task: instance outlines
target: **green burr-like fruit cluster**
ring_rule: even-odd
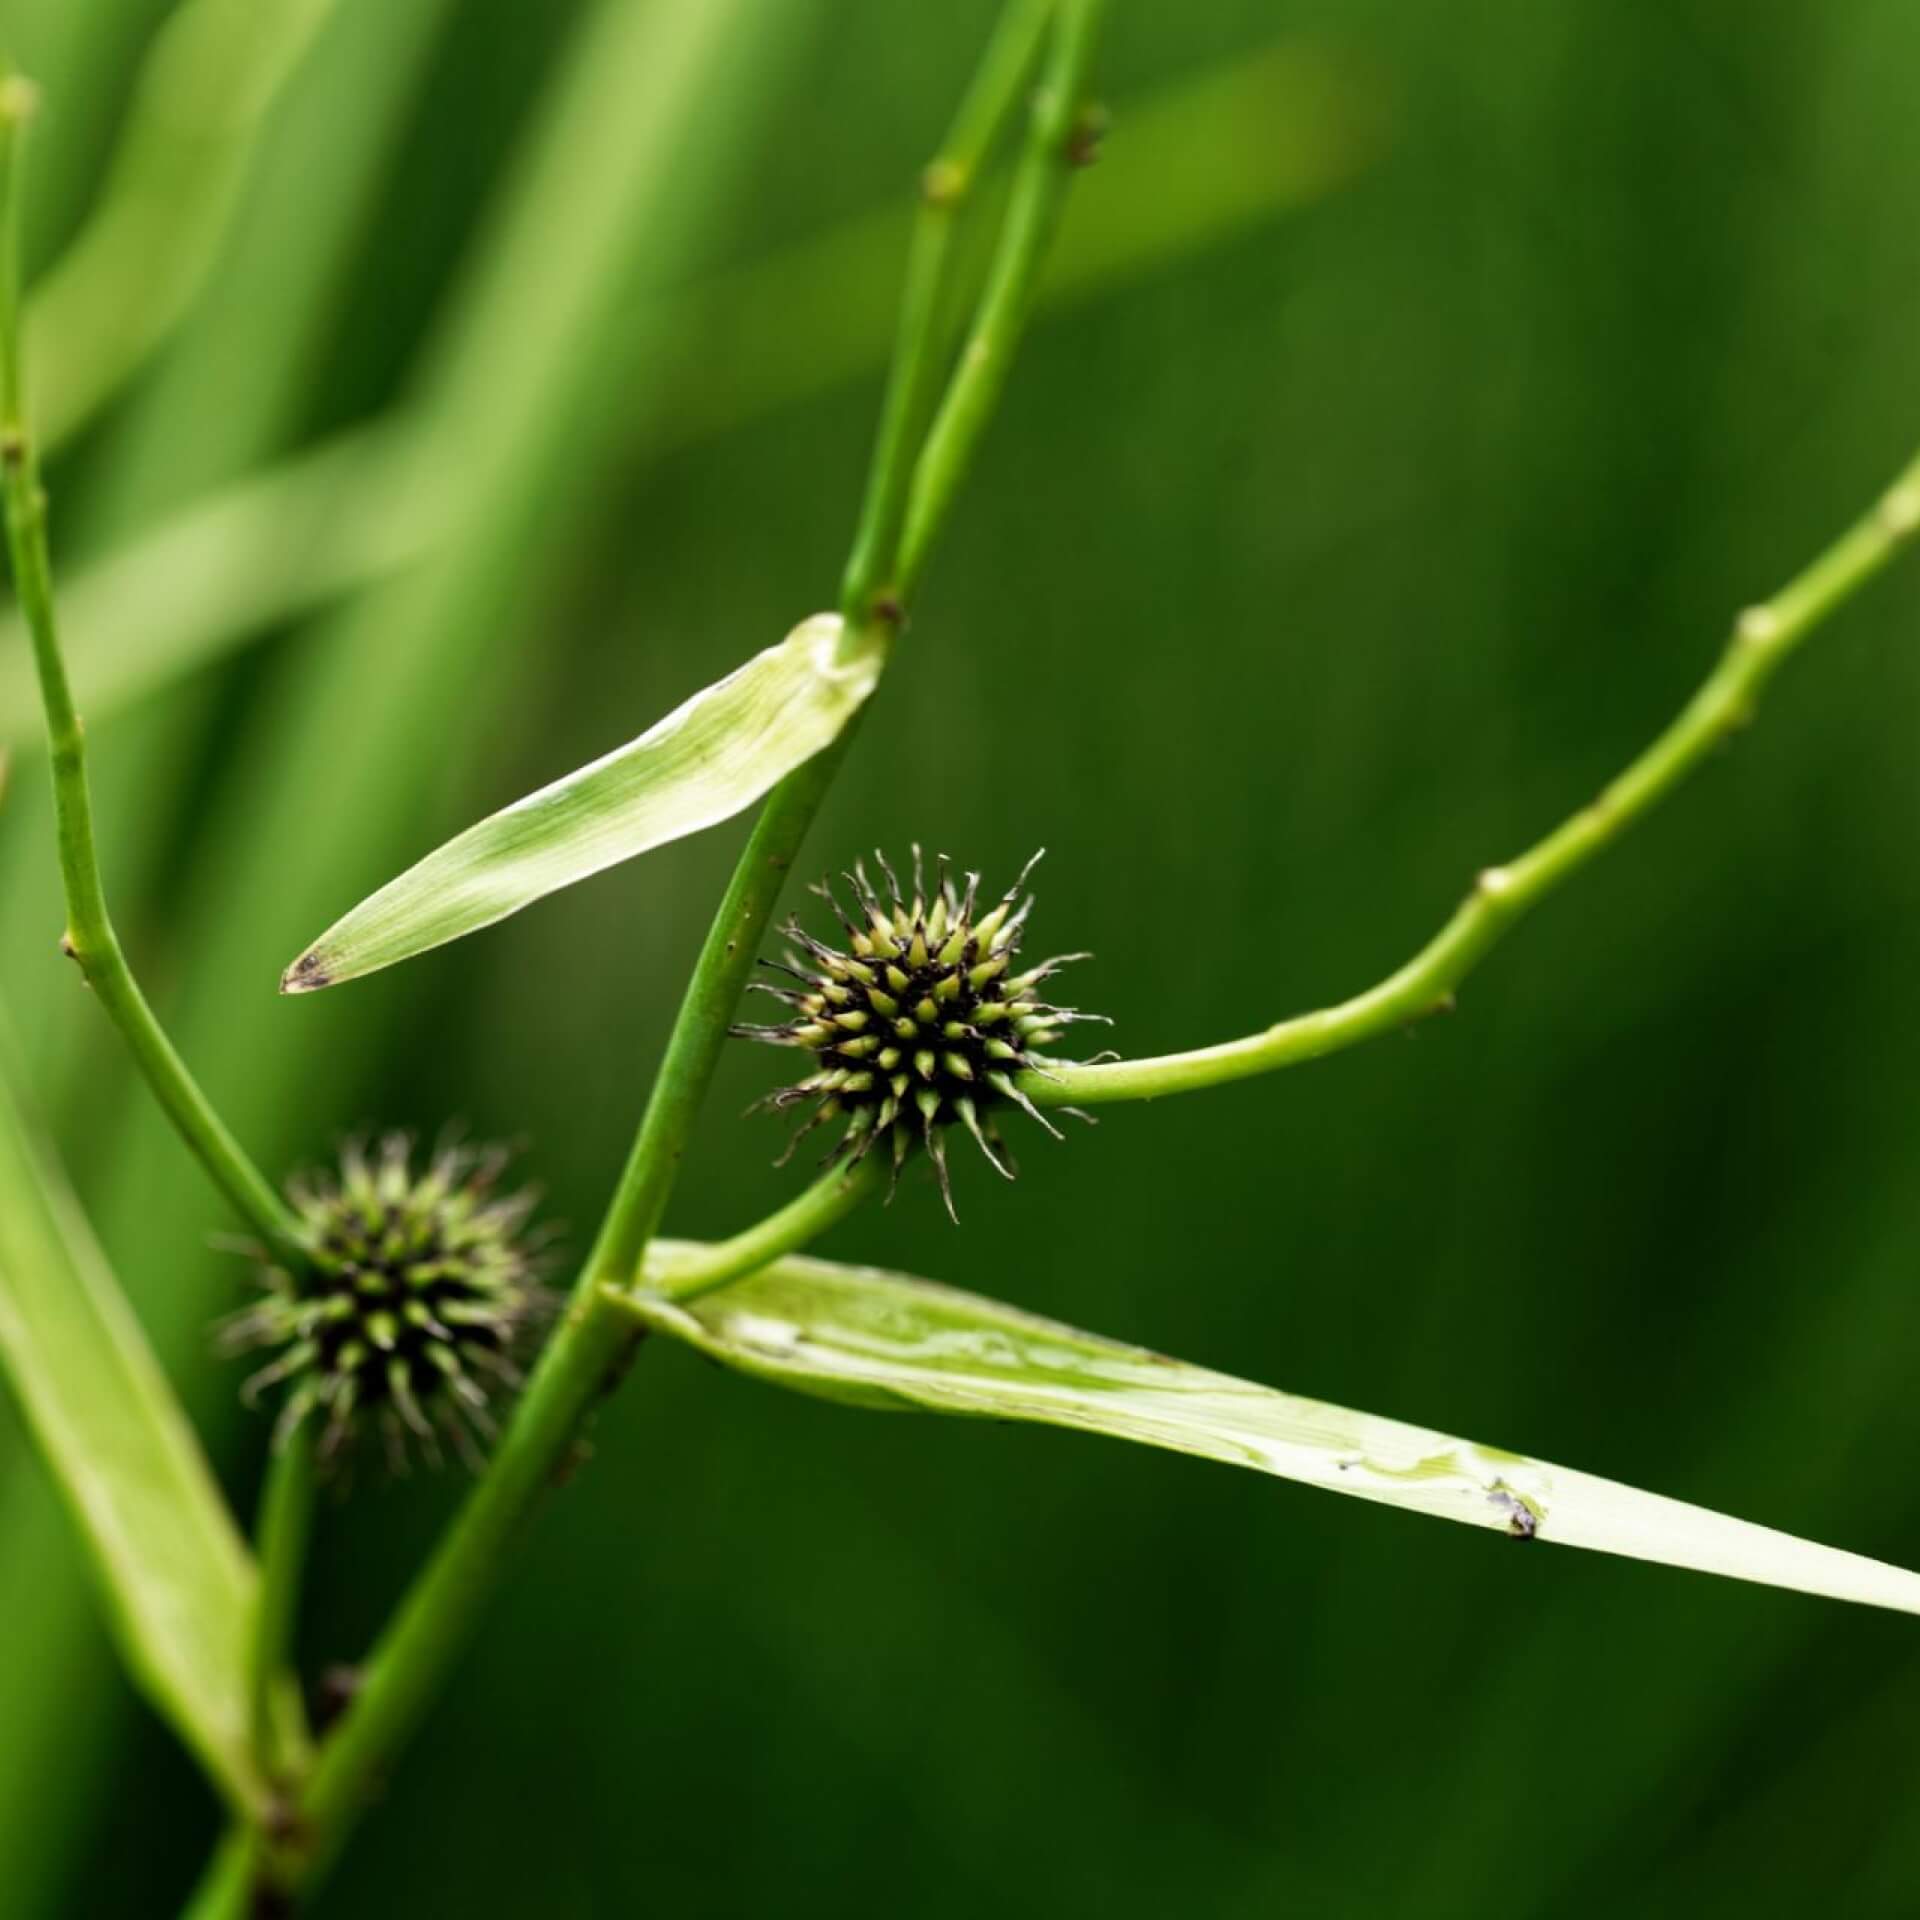
[[[791,919],[783,930],[792,947],[784,962],[762,962],[798,984],[754,983],[793,1009],[781,1025],[737,1025],[735,1036],[806,1049],[816,1057],[813,1072],[767,1097],[773,1109],[816,1103],[787,1152],[811,1129],[843,1119],[846,1127],[826,1160],[857,1163],[884,1141],[891,1153],[895,1178],[915,1147],[924,1146],[936,1170],[950,1214],[954,1209],[943,1135],[952,1123],[963,1125],[995,1168],[1010,1179],[1015,1171],[998,1123],[1004,1108],[1017,1106],[1059,1137],[1019,1084],[1019,1074],[1047,1071],[1046,1049],[1070,1022],[1101,1018],[1046,1002],[1039,988],[1060,967],[1089,955],[1067,954],[1024,969],[1017,957],[1033,898],[1020,896],[1039,853],[992,908],[978,913],[979,874],[957,885],[943,854],[928,888],[916,845],[910,890],[904,890],[884,855],[875,855],[886,891],[876,891],[860,862],[845,876],[857,910],[849,913],[829,882],[813,889],[832,906],[846,933],[847,951],[824,944]]]
[[[506,1151],[444,1146],[416,1176],[408,1136],[386,1137],[371,1156],[358,1142],[344,1148],[337,1171],[308,1173],[288,1185],[308,1258],[297,1262],[262,1258],[257,1274],[263,1298],[225,1323],[221,1337],[228,1351],[274,1350],[274,1356],[242,1389],[250,1404],[271,1387],[285,1388],[274,1435],[279,1444],[308,1419],[321,1421],[320,1452],[329,1459],[369,1428],[378,1432],[397,1471],[415,1446],[437,1465],[443,1440],[472,1465],[495,1430],[490,1403],[521,1382],[515,1355],[548,1303],[535,1244],[525,1232],[535,1195],[497,1190]]]

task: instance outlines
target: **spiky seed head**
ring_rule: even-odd
[[[782,1162],[812,1129],[844,1119],[844,1130],[821,1164],[856,1163],[885,1143],[896,1180],[909,1155],[922,1145],[933,1162],[950,1215],[953,1202],[945,1149],[946,1130],[963,1125],[995,1170],[1012,1179],[1015,1170],[998,1126],[1006,1108],[1018,1106],[1058,1139],[1058,1131],[1021,1091],[1018,1074],[1048,1069],[1047,1049],[1070,1023],[1104,1018],[1047,1002],[1040,987],[1058,969],[1088,954],[1068,954],[1025,968],[1018,955],[1033,897],[1022,893],[1038,852],[1004,895],[982,912],[977,872],[957,883],[943,854],[927,886],[921,850],[916,844],[906,890],[883,853],[874,854],[882,885],[874,887],[862,862],[844,875],[854,906],[846,908],[829,881],[814,887],[845,929],[845,951],[815,938],[791,918],[783,930],[791,946],[783,962],[763,961],[786,979],[753,985],[788,1004],[792,1017],[777,1025],[736,1025],[734,1036],[805,1049],[814,1056],[813,1071],[760,1103],[777,1110],[812,1103],[813,1111],[794,1134]]]
[[[410,1137],[392,1133],[371,1153],[358,1141],[342,1149],[337,1169],[303,1173],[288,1188],[310,1258],[298,1267],[261,1257],[255,1273],[263,1297],[222,1325],[220,1339],[226,1351],[272,1350],[273,1356],[241,1389],[249,1405],[270,1389],[283,1388],[274,1436],[278,1446],[307,1419],[319,1420],[321,1457],[333,1461],[368,1430],[378,1430],[393,1469],[403,1470],[413,1445],[437,1466],[443,1439],[472,1466],[495,1431],[491,1403],[521,1383],[515,1357],[548,1307],[537,1238],[525,1231],[536,1197],[531,1190],[500,1193],[505,1150],[442,1146],[416,1174]]]

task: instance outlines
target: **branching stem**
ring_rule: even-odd
[[[82,723],[74,704],[57,633],[47,532],[46,501],[27,424],[20,363],[19,216],[20,151],[33,104],[33,89],[23,78],[0,65],[0,490],[4,490],[7,539],[16,594],[31,639],[45,719],[55,799],[58,854],[69,918],[63,944],[119,1031],[152,1091],[175,1128],[237,1213],[283,1252],[297,1252],[301,1239],[292,1215],[211,1107],[160,1026],[131,971],[108,911],[97,853]]]
[[[589,1258],[488,1471],[409,1593],[369,1661],[354,1705],[320,1751],[299,1810],[308,1849],[291,1871],[292,1885],[309,1886],[335,1857],[375,1778],[384,1773],[433,1700],[505,1569],[518,1528],[541,1489],[565,1472],[587,1413],[617,1385],[639,1334],[612,1295],[635,1278],[665,1211],[691,1131],[785,878],[848,746],[852,729],[776,787],[762,810],[698,959],[627,1164]],[[1075,125],[1102,0],[1062,0],[1060,24],[1026,163],[1016,181],[1000,263],[989,280],[988,305],[1011,276],[1029,285],[1057,209],[1060,167],[1034,164],[1033,152],[1055,153],[1062,125]],[[953,385],[968,387],[965,431],[948,430],[939,490],[912,515],[922,552],[943,519],[1000,382],[983,389],[964,363]],[[940,304],[937,285],[908,291],[919,319],[903,329],[886,412],[910,423]],[[988,53],[993,84],[977,83],[968,103],[985,139],[1002,116],[998,93],[1017,88],[1024,61],[1015,29],[1003,26]],[[883,428],[861,538],[886,521],[902,453]],[[898,604],[872,618],[848,620],[850,644],[881,642],[902,611]],[[1026,307],[1001,295],[993,337],[999,354],[1010,352]],[[727,1245],[768,1245],[796,1225],[791,1208]],[[889,553],[871,577],[900,583],[906,569]],[[1014,275],[1004,258],[1010,248],[1028,263]],[[1033,11],[1028,0],[1010,0],[1017,17]],[[867,566],[849,562],[848,579],[865,578]],[[1076,103],[1065,115],[1048,102]]]
[[[261,1574],[249,1655],[249,1687],[254,1717],[254,1735],[261,1773],[278,1786],[288,1782],[305,1759],[303,1729],[287,1726],[286,1708],[297,1701],[297,1691],[289,1685],[289,1664],[298,1617],[298,1598],[305,1572],[315,1490],[314,1423],[303,1421],[271,1455],[261,1496],[255,1544]]]
[[[1518,858],[1480,873],[1470,894],[1431,941],[1395,972],[1355,997],[1235,1041],[1187,1052],[1097,1066],[1063,1066],[1022,1077],[1023,1090],[1039,1105],[1089,1105],[1195,1091],[1317,1059],[1451,1007],[1454,990],[1486,953],[1537,903],[1649,812],[1753,717],[1768,680],[1800,642],[1920,535],[1920,458],[1915,459],[1862,517],[1772,598],[1743,612],[1716,666],[1670,725],[1593,800]]]
[[[893,585],[903,601],[910,600],[1003,390],[1074,171],[1094,159],[1103,117],[1086,95],[1086,76],[1107,0],[1063,0],[1053,56],[1033,109],[1028,140],[1016,174],[1003,232],[976,315],[958,365],[914,471]]]
[[[880,1189],[885,1177],[880,1154],[876,1152],[855,1166],[835,1168],[778,1211],[726,1241],[702,1248],[698,1255],[658,1275],[645,1275],[640,1283],[649,1295],[683,1303],[735,1281],[809,1244],[860,1207]]]
[[[919,207],[911,236],[892,365],[860,519],[843,581],[841,609],[851,627],[874,617],[876,599],[904,595],[905,585],[888,580],[899,553],[917,450],[939,368],[939,345],[952,239],[961,212],[973,194],[986,155],[1017,102],[1021,82],[1031,68],[1055,0],[1010,0],[999,18],[980,65],[939,152],[921,174]]]

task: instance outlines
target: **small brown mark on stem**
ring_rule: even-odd
[[[357,1697],[363,1684],[363,1675],[358,1667],[343,1662],[327,1666],[320,1675],[315,1689],[312,1710],[316,1733],[323,1732],[339,1720]]]
[[[1112,116],[1104,105],[1092,102],[1077,115],[1068,135],[1066,155],[1069,166],[1085,168],[1094,164],[1100,156],[1100,146],[1111,125]]]
[[[596,1390],[596,1399],[602,1402],[612,1397],[624,1382],[631,1370],[647,1331],[644,1327],[636,1327],[630,1332],[616,1355],[606,1369]]]
[[[556,1490],[566,1488],[591,1458],[594,1450],[590,1439],[581,1434],[572,1440],[556,1464],[549,1478],[549,1485]]]
[[[261,1824],[262,1833],[275,1848],[284,1849],[304,1847],[312,1836],[296,1802],[283,1792],[276,1791],[265,1810]]]

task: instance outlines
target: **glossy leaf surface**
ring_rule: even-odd
[[[695,695],[635,740],[478,823],[438,849],[348,913],[288,969],[281,984],[286,993],[308,992],[384,968],[499,921],[541,897],[738,813],[832,742],[871,692],[880,666],[874,651],[841,657],[839,616],[818,614],[730,675]]]
[[[968,1293],[889,1272],[792,1257],[684,1305],[643,1294],[626,1297],[639,1317],[727,1365],[796,1390],[861,1406],[918,1410],[1069,1427],[1225,1462],[1344,1494],[1533,1541],[1574,1546],[1909,1612],[1920,1612],[1920,1575],[1649,1492],[1416,1426],[1299,1397],[1080,1331]],[[692,1250],[662,1242],[649,1271],[665,1281]]]

